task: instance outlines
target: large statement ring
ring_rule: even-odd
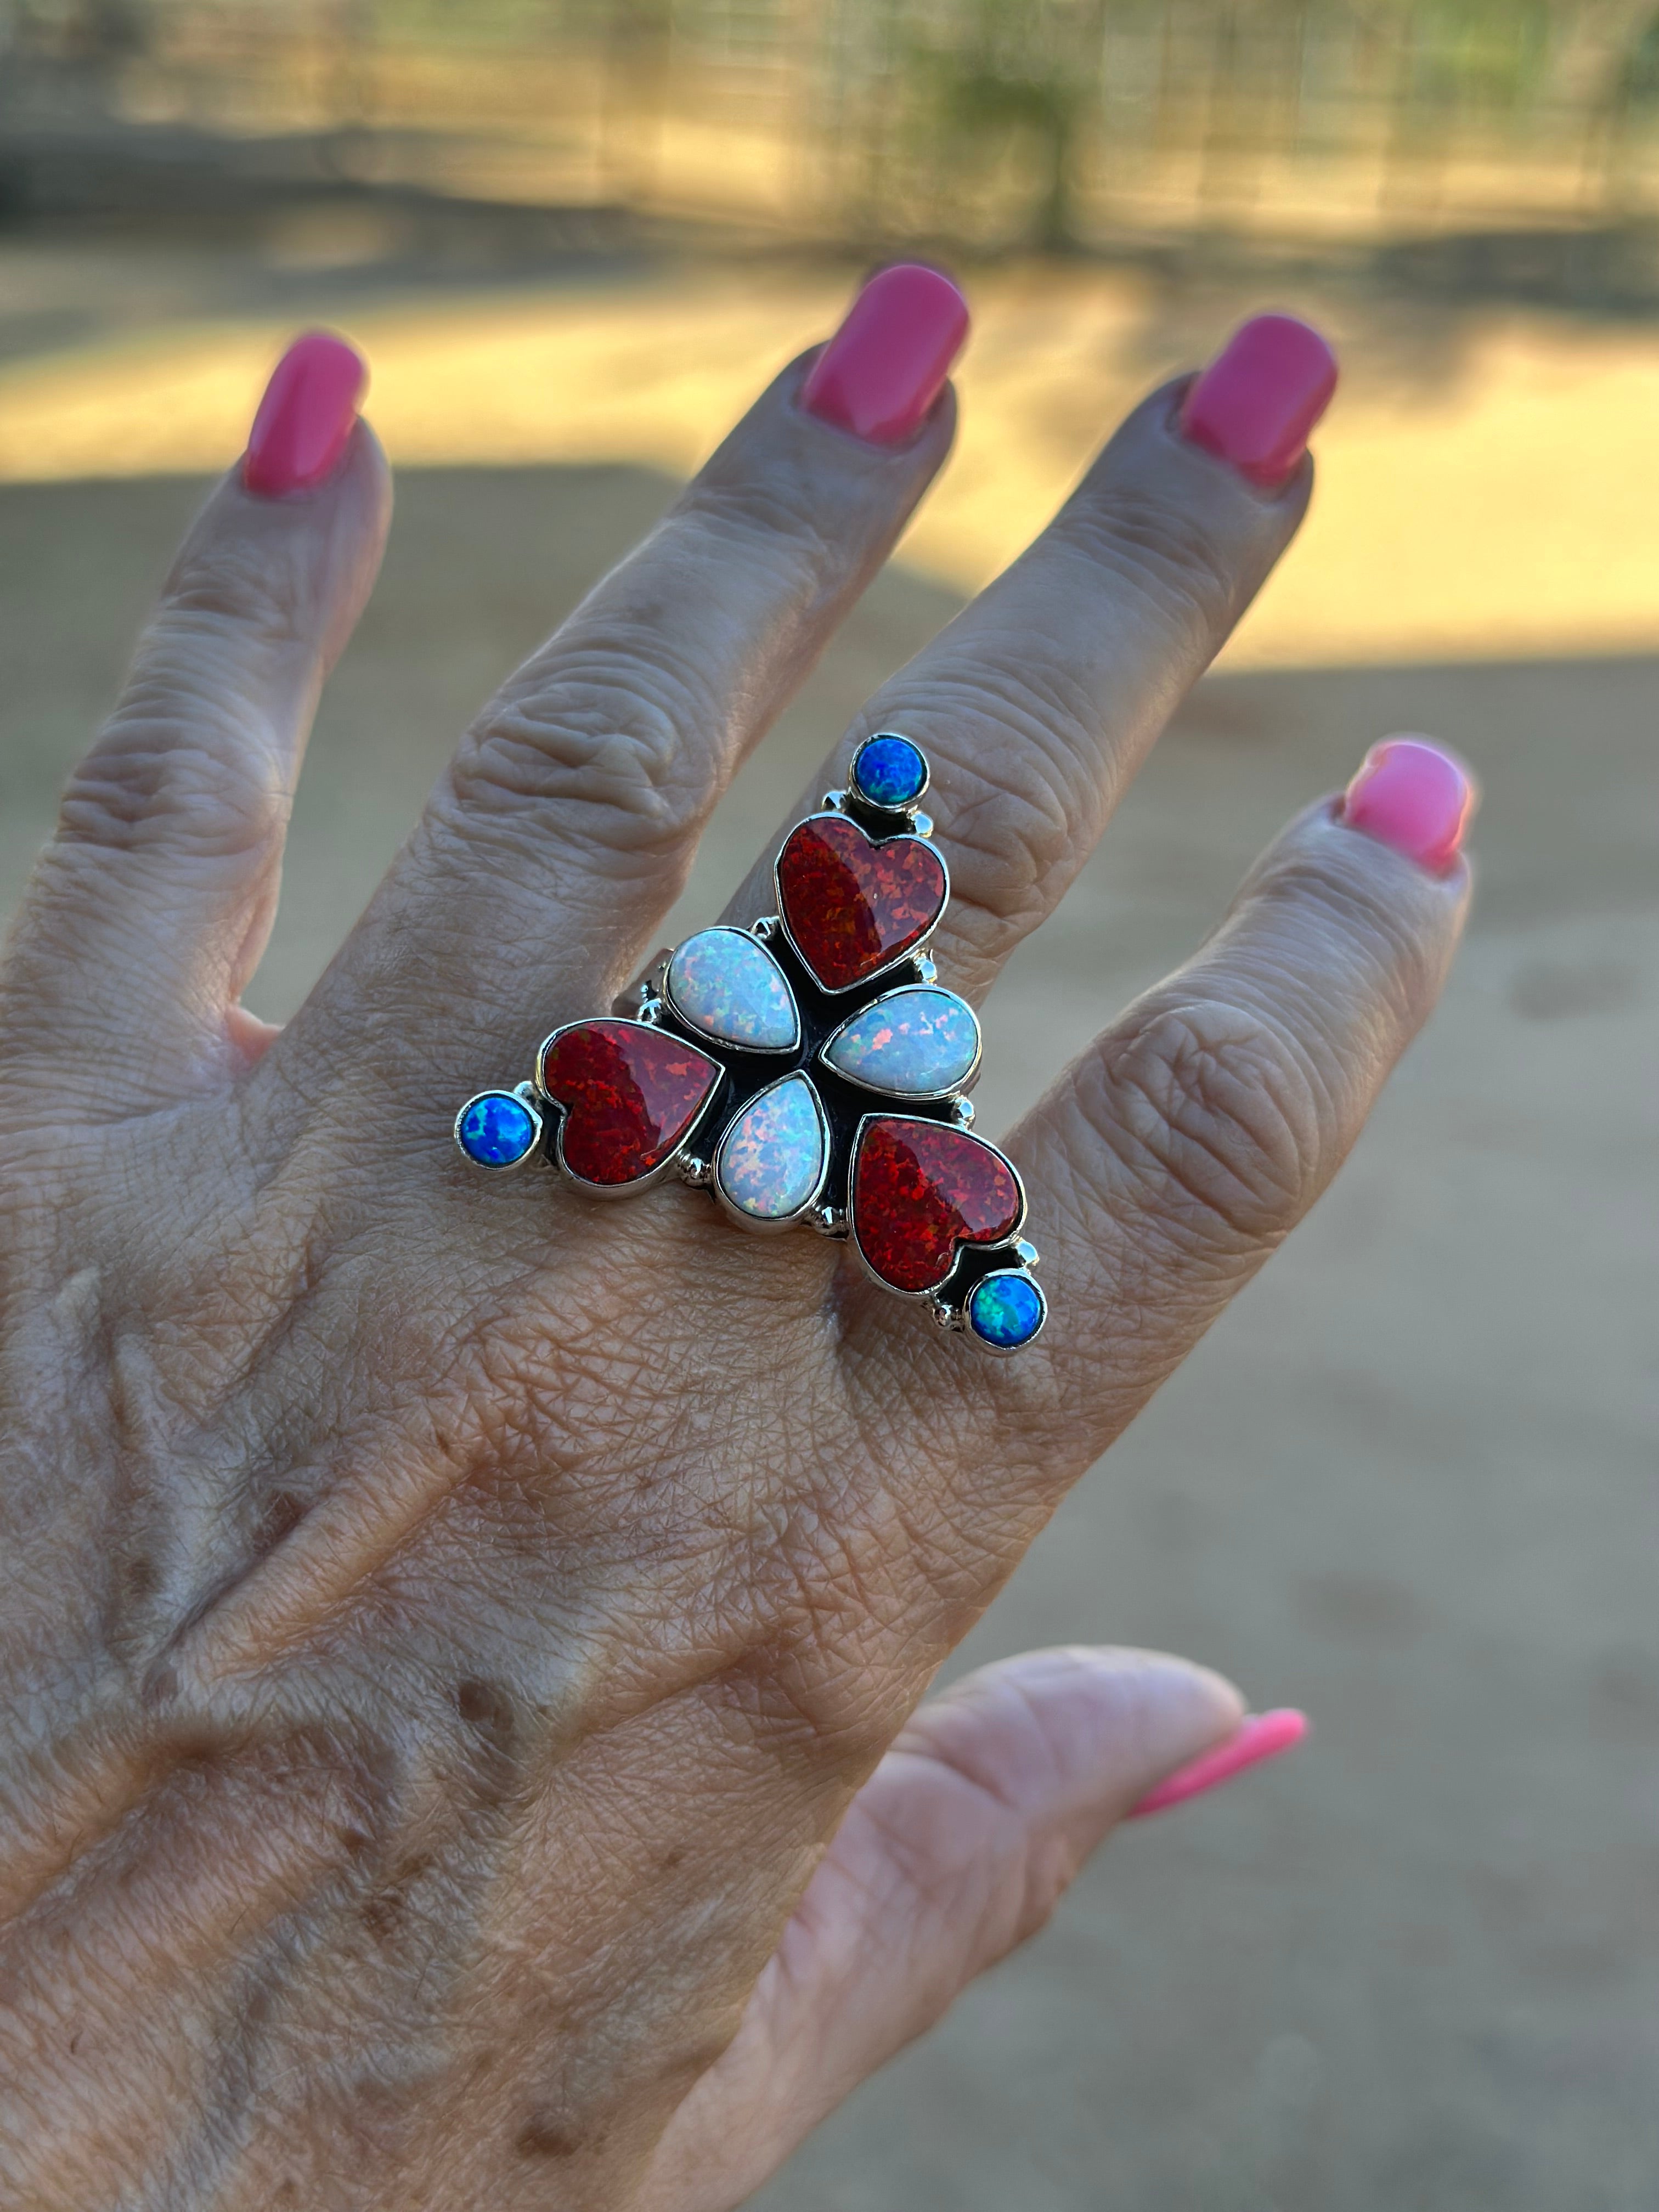
[[[708,1191],[734,1224],[761,1233],[805,1224],[851,1243],[866,1272],[887,1289],[927,1303],[941,1326],[966,1333],[991,1352],[1012,1353],[1033,1340],[1046,1317],[1033,1247],[1023,1239],[1026,1199],[1017,1170],[999,1149],[969,1133],[981,1037],[973,1009],[939,984],[926,949],[948,902],[948,873],[919,805],[929,781],[927,759],[908,738],[881,732],[860,745],[849,786],[791,830],[775,863],[778,915],[699,931],[661,958],[611,1016],[566,1024],[541,1044],[532,1081],[471,1097],[454,1121],[456,1143],[472,1163],[496,1173],[550,1158],[575,1187],[592,1198],[629,1196],[672,1175]]]

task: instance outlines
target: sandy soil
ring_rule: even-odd
[[[972,1993],[945,2027],[855,2100],[761,2202],[785,2212],[1649,2212],[1659,2197],[1659,1510],[1655,1480],[1654,1007],[1659,998],[1659,784],[1652,766],[1659,662],[1634,659],[1231,674],[1200,688],[1054,925],[1021,955],[989,1006],[984,1125],[998,1127],[1120,1002],[1194,946],[1272,829],[1392,727],[1439,731],[1486,780],[1478,920],[1445,1008],[1402,1070],[1359,1154],[1313,1219],[1072,1501],[961,1656],[963,1664],[1031,1643],[1098,1638],[1180,1648],[1232,1672],[1258,1704],[1304,1703],[1318,1734],[1293,1761],[1123,1838],[1088,1871],[1048,1934]],[[459,725],[497,675],[659,509],[668,480],[636,467],[417,470],[406,477],[383,587],[326,700],[295,821],[287,902],[253,1001],[275,1016],[293,1007],[363,900]],[[200,484],[159,477],[0,487],[0,897],[9,902]],[[708,916],[863,691],[943,621],[956,602],[939,583],[897,568],[881,581],[722,811],[679,917]]]

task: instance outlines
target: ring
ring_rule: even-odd
[[[866,1273],[887,1290],[927,1303],[939,1323],[1000,1354],[1030,1344],[1047,1318],[1033,1246],[1023,1238],[1027,1199],[1018,1170],[999,1149],[970,1132],[981,1036],[973,1008],[939,983],[927,949],[948,902],[949,875],[920,803],[929,783],[926,757],[908,738],[881,732],[859,747],[848,785],[789,831],[774,868],[778,911],[744,929],[723,924],[700,930],[658,960],[610,1016],[564,1024],[542,1042],[532,1081],[476,1094],[455,1116],[454,1139],[470,1163],[495,1174],[543,1158],[590,1198],[629,1197],[672,1176],[709,1192],[732,1222],[761,1234],[801,1225],[850,1242]]]

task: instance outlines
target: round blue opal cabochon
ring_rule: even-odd
[[[1046,1315],[1045,1300],[1036,1282],[1023,1271],[1009,1270],[988,1273],[975,1285],[967,1301],[967,1317],[970,1329],[988,1345],[1001,1350],[1013,1350],[1029,1342],[1039,1331]]]
[[[479,1165],[496,1168],[514,1165],[526,1156],[536,1142],[538,1133],[537,1119],[514,1094],[504,1092],[485,1092],[469,1102],[458,1118],[457,1133],[462,1150]]]
[[[872,805],[894,811],[912,805],[922,795],[928,781],[928,766],[921,751],[910,740],[890,732],[872,736],[860,747],[853,763],[852,779],[859,793]]]

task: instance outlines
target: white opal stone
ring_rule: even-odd
[[[757,1223],[781,1223],[799,1213],[816,1194],[823,1173],[827,1133],[817,1099],[809,1079],[797,1072],[776,1082],[751,1099],[727,1129],[716,1154],[714,1174],[719,1193],[735,1211]]]
[[[980,1032],[974,1012],[954,994],[930,986],[915,986],[888,993],[843,1024],[824,1044],[821,1057],[837,1073],[860,1086],[901,1097],[933,1096],[953,1090],[969,1076],[980,1054]]]
[[[753,937],[737,928],[718,926],[697,933],[682,943],[671,958],[666,976],[667,995],[678,1012],[696,1030],[718,1042],[756,1050],[781,1051],[793,1049],[800,1039],[799,1015],[787,981],[772,955]]]

